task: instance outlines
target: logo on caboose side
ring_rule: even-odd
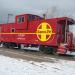
[[[47,41],[51,38],[53,34],[55,34],[53,31],[53,30],[50,24],[46,22],[44,22],[40,24],[37,28],[37,36],[39,40],[43,42]]]

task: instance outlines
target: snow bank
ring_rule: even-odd
[[[0,56],[0,75],[75,75],[75,61],[62,60],[54,59],[53,58],[54,62],[40,62],[42,63],[38,62],[30,61],[18,59],[16,61],[16,59],[3,56]]]

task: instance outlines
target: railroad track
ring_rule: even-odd
[[[62,55],[59,56],[58,54],[58,56],[50,54],[46,54],[38,52],[33,51],[29,51],[16,49],[11,49],[0,47],[0,55],[3,55],[8,56],[13,58],[17,58],[18,60],[18,58],[26,60],[35,61],[44,62],[42,61],[49,62],[55,62],[55,60],[60,60],[58,59],[66,60],[70,60],[75,61],[75,60],[74,56],[63,56],[65,55],[61,56]]]

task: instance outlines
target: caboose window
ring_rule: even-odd
[[[18,21],[19,24],[21,21],[21,17],[19,17],[17,21]]]
[[[16,32],[15,28],[13,28],[12,27],[11,32]]]
[[[30,15],[28,18],[29,21],[35,20],[35,16],[34,15]]]
[[[24,16],[20,16],[19,18],[18,16],[18,23],[23,23],[25,20]]]
[[[22,22],[24,22],[24,17],[22,17]]]

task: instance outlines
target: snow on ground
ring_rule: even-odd
[[[0,75],[75,75],[75,61],[62,60],[53,58],[51,59],[55,62],[37,62],[24,60],[11,58],[9,57],[7,57],[0,55]]]

